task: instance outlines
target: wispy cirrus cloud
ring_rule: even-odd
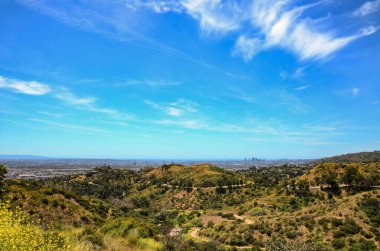
[[[234,50],[239,52],[245,60],[251,60],[256,52],[276,47],[282,48],[292,52],[298,56],[301,60],[325,58],[355,40],[362,37],[370,35],[377,31],[377,27],[369,26],[361,29],[352,35],[346,36],[338,36],[331,31],[321,31],[315,26],[310,18],[302,18],[302,14],[310,8],[315,8],[319,3],[302,6],[296,6],[293,1],[289,1],[255,0],[252,5],[251,25],[260,31],[259,35],[244,38],[248,41],[255,41],[255,43],[238,43],[242,36],[236,42]]]
[[[141,8],[149,9],[156,13],[163,14],[161,13],[174,12],[179,12],[177,13],[184,11],[184,7],[183,6],[179,1],[173,0],[168,0],[164,1],[160,0],[131,0],[125,2],[126,7],[133,10],[137,11]]]
[[[359,95],[360,91],[360,89],[356,87],[354,88],[352,88],[351,93],[352,91],[352,95],[356,97],[357,96]]]
[[[146,104],[155,109],[157,109],[163,111],[169,115],[175,117],[180,117],[186,114],[187,113],[193,113],[197,111],[196,108],[197,104],[193,102],[183,99],[178,99],[177,101],[166,104],[160,104],[147,100],[144,101]]]
[[[181,2],[186,10],[186,12],[199,21],[203,34],[207,35],[214,34],[221,35],[229,32],[239,30],[241,21],[245,18],[242,16],[241,7],[237,2],[233,1],[209,0],[185,0]]]
[[[373,24],[365,26],[360,29],[352,30],[349,34],[338,26],[330,27],[324,18],[311,16],[308,11],[325,7],[326,1],[318,1],[307,5],[294,0],[255,0],[245,1],[231,0],[227,1],[217,0],[170,0],[166,1],[154,0],[111,1],[89,1],[79,2],[32,0],[17,0],[22,4],[56,18],[67,24],[87,31],[99,33],[124,41],[138,40],[158,50],[164,51],[169,55],[175,55],[205,67],[212,68],[200,60],[198,60],[187,54],[166,45],[146,35],[141,31],[143,23],[141,15],[136,14],[138,10],[145,9],[157,14],[172,12],[189,15],[200,24],[201,33],[207,37],[214,36],[219,38],[223,35],[233,34],[236,43],[231,50],[231,54],[242,58],[246,61],[251,60],[257,53],[274,48],[280,48],[294,54],[301,60],[318,60],[326,58],[358,39],[375,33],[379,28]],[[352,12],[354,16],[364,16],[376,12],[379,8],[380,0],[367,1],[358,9]]]
[[[138,11],[142,9],[151,11],[155,14],[163,14],[168,12],[183,13],[187,12],[185,6],[186,2],[181,0],[170,0],[166,1],[156,0],[106,1],[72,1],[58,0],[54,1],[40,0],[16,0],[19,4],[57,20],[67,25],[83,31],[100,34],[104,36],[118,41],[125,42],[138,41],[138,46],[146,48],[150,50],[162,53],[170,57],[180,58],[210,70],[218,72],[234,79],[240,79],[241,77],[217,68],[194,56],[164,43],[152,37],[146,31],[150,29],[145,25],[147,17],[146,12],[142,13]]]
[[[68,88],[64,87],[60,87],[59,89],[54,96],[56,98],[64,101],[69,104],[73,105],[86,106],[93,105],[96,101],[97,100],[93,97],[79,97],[72,93]]]
[[[207,125],[204,125],[202,121],[196,120],[158,120],[151,123],[161,125],[176,126],[181,128],[190,129],[203,129],[207,127]]]
[[[92,134],[95,133],[109,133],[108,131],[103,129],[92,127],[74,124],[68,123],[64,123],[48,120],[45,119],[31,118],[30,121],[45,124],[54,127],[59,127],[57,128],[65,129],[76,132]]]
[[[380,8],[380,0],[375,0],[373,1],[368,1],[363,4],[356,10],[351,14],[356,17],[361,17],[366,16],[373,13],[377,12]]]
[[[295,91],[302,91],[307,89],[311,86],[309,85],[305,85],[301,86],[294,88]]]
[[[0,76],[0,88],[3,88],[8,89],[14,92],[19,93],[30,95],[44,95],[50,92],[51,90],[50,86],[46,84],[40,83],[36,81],[25,81],[17,79],[5,78],[7,77]]]
[[[324,1],[320,1],[306,5],[298,5],[297,1],[289,0],[280,1],[270,0],[265,0],[245,1],[243,4],[239,1],[230,1],[226,2],[215,0],[199,0],[195,1],[182,1],[188,13],[199,22],[202,32],[209,34],[222,34],[229,33],[233,31],[239,34],[232,51],[232,55],[241,57],[246,61],[250,61],[258,52],[274,48],[282,48],[293,53],[302,60],[319,60],[327,57],[359,38],[370,35],[377,31],[377,27],[370,25],[359,30],[350,35],[342,36],[337,35],[335,31],[326,29],[322,29],[316,24],[322,22],[324,19],[314,19],[309,16],[305,17],[305,12],[310,9],[319,7]],[[373,12],[378,0],[366,5],[361,13],[367,13],[369,9]],[[247,22],[251,25],[247,27]]]
[[[147,79],[149,80],[129,80],[115,85],[116,87],[129,86],[140,86],[159,87],[164,87],[177,86],[182,84],[181,82],[177,81],[173,81],[155,80],[151,80]]]
[[[100,107],[97,104],[97,100],[95,97],[87,96],[81,97],[75,94],[69,89],[62,86],[56,90],[54,97],[61,100],[67,104],[75,107],[76,108],[92,112],[100,113],[108,115],[115,119],[122,120],[129,120],[134,118],[134,115],[122,113],[117,110],[108,108]]]
[[[129,119],[133,119],[134,115],[122,113],[117,110],[108,108],[100,107],[97,104],[97,100],[95,97],[87,96],[79,96],[75,94],[69,89],[67,87],[61,86],[53,88],[46,84],[41,83],[36,81],[25,81],[17,79],[13,79],[0,76],[0,88],[8,89],[13,92],[25,94],[30,95],[40,96],[50,94],[48,95],[62,101],[67,104],[79,109],[98,113],[102,113],[110,116],[115,119],[124,120]]]
[[[317,145],[340,144],[335,139],[339,136],[346,133],[348,129],[346,124],[335,122],[323,121],[306,124],[289,125],[282,123],[279,121],[259,121],[257,120],[240,124],[218,123],[201,119],[193,119],[189,120],[183,119],[169,119],[163,120],[152,121],[151,123],[159,125],[164,125],[173,128],[179,128],[183,130],[190,130],[194,132],[199,131],[205,131],[217,133],[240,135],[244,135],[245,137],[241,139],[245,141],[266,142],[288,142],[293,144],[310,145]]]
[[[241,35],[236,41],[234,48],[232,50],[232,55],[241,57],[246,62],[251,60],[257,53],[261,51],[263,47],[262,42],[259,38],[251,37],[252,38],[245,36],[247,35]]]
[[[296,80],[301,78],[304,77],[305,73],[305,71],[306,67],[299,67],[295,69],[294,72],[290,72],[290,73],[285,71],[281,71],[280,73],[280,77],[283,79],[287,79]]]

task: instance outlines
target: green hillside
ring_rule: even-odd
[[[380,250],[380,199],[379,178],[380,162],[375,163],[326,163],[308,166],[285,165],[278,167],[253,168],[238,172],[232,172],[210,165],[181,166],[175,164],[135,171],[124,169],[114,169],[106,166],[96,168],[83,175],[73,175],[44,180],[6,180],[1,182],[2,202],[8,201],[9,207],[4,209],[0,217],[19,210],[29,219],[36,228],[34,234],[42,236],[54,233],[57,238],[53,242],[61,241],[63,249],[56,247],[52,250],[234,250],[358,250]],[[0,230],[0,245],[8,245]],[[19,228],[24,229],[27,225],[20,224]]]
[[[372,163],[349,163],[345,164],[337,163],[327,163],[319,164],[308,172],[297,179],[299,180],[304,180],[308,181],[309,185],[313,186],[322,185],[342,185],[366,188],[380,185],[380,162],[376,162]]]
[[[364,163],[379,162],[380,160],[380,151],[375,151],[371,152],[366,152],[350,153],[336,156],[332,157],[325,158],[318,160],[318,163],[330,162],[333,163]]]
[[[229,185],[236,185],[240,184],[243,177],[233,172],[214,166],[208,164],[204,164],[189,166],[185,166],[173,164],[171,165],[165,165],[159,168],[156,168],[148,172],[144,175],[147,179],[154,180],[172,185],[193,187],[207,187]]]

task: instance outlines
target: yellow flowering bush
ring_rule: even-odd
[[[64,239],[59,235],[50,230],[44,231],[39,225],[34,225],[24,213],[18,209],[11,211],[8,202],[4,203],[0,202],[0,250],[13,251],[41,251],[64,250],[68,250],[69,246],[65,245]]]

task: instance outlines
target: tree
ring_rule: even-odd
[[[7,172],[6,168],[2,165],[0,165],[0,200],[1,198],[5,192],[4,191],[5,189],[4,188],[3,181],[5,177],[5,175]]]
[[[6,168],[2,165],[0,165],[0,185],[2,184],[3,180],[5,177],[5,175],[7,172]]]
[[[344,168],[344,172],[341,178],[341,181],[346,184],[346,185],[355,187],[363,185],[362,184],[364,179],[362,175],[359,172],[357,168],[351,166],[347,166]]]

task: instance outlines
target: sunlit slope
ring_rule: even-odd
[[[225,185],[236,185],[244,183],[243,176],[227,170],[207,164],[203,164],[190,166],[184,166],[173,164],[171,165],[165,165],[159,168],[156,168],[148,172],[144,175],[145,177],[155,179],[165,183],[169,185],[182,186],[205,187]]]
[[[297,179],[299,181],[307,181],[310,185],[314,186],[319,185],[334,185],[361,186],[363,187],[380,185],[380,162],[376,162],[372,163],[350,163],[346,164],[336,163],[325,163],[319,164],[308,172]]]

